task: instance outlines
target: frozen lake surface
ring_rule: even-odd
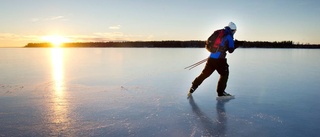
[[[320,50],[316,49],[238,49],[232,54],[228,54],[228,63],[230,67],[230,73],[227,92],[235,95],[236,99],[217,101],[215,89],[219,75],[216,72],[210,77],[204,81],[189,100],[185,97],[194,78],[200,74],[205,64],[203,64],[191,70],[182,69],[205,58],[210,54],[205,49],[191,48],[89,48],[45,49],[35,48],[31,49],[19,48],[1,48],[0,53],[0,136],[105,136],[112,137],[127,136],[190,137],[211,136],[246,137],[314,137],[320,135],[320,98],[320,61]]]

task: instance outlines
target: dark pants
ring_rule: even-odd
[[[218,82],[217,89],[217,91],[218,95],[223,93],[225,90],[227,86],[227,84],[229,73],[229,66],[227,63],[227,59],[215,59],[209,58],[207,62],[205,67],[200,75],[196,78],[195,79],[192,83],[192,87],[194,90],[197,89],[200,84],[216,70],[220,74],[220,78]]]

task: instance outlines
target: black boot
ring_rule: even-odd
[[[188,99],[191,95],[192,97],[192,94],[196,89],[197,88],[191,87],[187,95]]]

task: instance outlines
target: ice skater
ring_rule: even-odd
[[[209,57],[208,58],[205,66],[202,72],[199,76],[195,78],[190,89],[188,93],[189,98],[192,94],[204,80],[208,77],[216,70],[220,74],[220,78],[218,82],[217,88],[216,90],[219,97],[227,96],[228,97],[232,97],[232,95],[224,91],[226,90],[229,73],[229,66],[227,62],[226,56],[226,52],[233,53],[233,52],[236,48],[235,43],[233,36],[235,33],[237,29],[236,25],[232,22],[230,22],[227,26],[222,29],[216,31],[210,36],[206,42],[206,48],[211,52]]]

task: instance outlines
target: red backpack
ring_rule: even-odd
[[[224,34],[224,29],[220,29],[220,30],[213,31],[215,32],[210,36],[206,42],[206,45],[205,46],[208,51],[212,53],[216,53],[219,49],[223,36],[224,38],[225,32]]]

